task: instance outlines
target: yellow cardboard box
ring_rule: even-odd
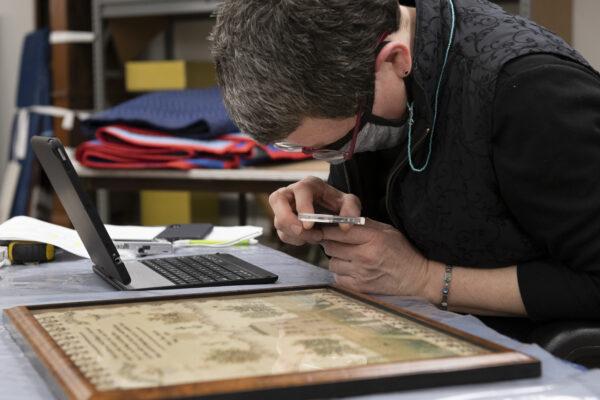
[[[211,87],[217,85],[215,68],[214,63],[193,61],[175,60],[167,61],[132,61],[125,64],[126,89],[131,92],[143,92],[165,90],[175,90]],[[219,218],[219,196],[215,193],[176,191],[157,191],[145,190],[140,192],[141,225],[166,225],[176,223],[210,222],[218,226]]]
[[[218,225],[220,220],[219,203],[218,193],[204,192],[170,191],[152,190],[144,190],[140,192],[141,219],[142,225],[150,226],[167,225],[177,223],[208,222]]]
[[[214,63],[210,62],[175,60],[167,61],[131,61],[126,63],[125,68],[125,76],[126,90],[132,92],[138,92],[200,88],[205,88],[217,85],[216,75]]]

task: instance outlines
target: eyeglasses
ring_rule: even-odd
[[[359,103],[355,124],[353,129],[336,142],[319,148],[306,147],[290,142],[277,142],[273,145],[276,149],[287,152],[302,152],[303,154],[310,155],[314,158],[325,161],[338,161],[351,159],[354,153],[356,142],[361,126],[361,122],[364,112],[366,98],[362,98]],[[385,40],[390,32],[386,31],[378,40],[376,48],[376,55],[382,48]],[[352,133],[350,145],[347,151],[340,150],[347,142],[351,132]]]
[[[364,111],[365,99],[363,98],[359,103],[357,116],[353,130],[339,140],[329,145],[317,148],[310,147],[306,147],[290,142],[278,142],[274,144],[274,147],[279,150],[287,152],[302,152],[303,154],[310,155],[314,158],[325,161],[334,161],[347,160],[353,157],[356,142],[361,125],[361,121]],[[339,148],[343,147],[348,140],[348,137],[351,132],[352,134],[350,145],[347,151],[340,150]]]

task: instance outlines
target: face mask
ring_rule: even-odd
[[[371,114],[365,117],[365,122],[358,134],[354,150],[354,154],[364,152],[374,151],[388,149],[397,146],[405,140],[406,136],[403,126],[406,123],[408,112],[403,117],[399,119],[390,120],[377,116]],[[350,144],[349,142],[340,148],[339,150],[348,151]],[[331,160],[329,164],[339,164],[345,160]]]

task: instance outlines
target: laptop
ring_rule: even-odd
[[[32,147],[43,169],[46,173],[70,220],[80,237],[92,260],[94,272],[113,286],[121,290],[172,289],[176,288],[269,283],[275,282],[279,276],[227,253],[218,253],[203,255],[174,256],[123,261],[91,201],[83,187],[64,148],[59,139],[35,136],[31,140]]]

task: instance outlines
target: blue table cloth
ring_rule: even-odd
[[[226,252],[230,252],[243,259],[277,273],[281,278],[273,285],[253,285],[231,288],[221,287],[186,289],[163,291],[118,292],[92,272],[90,260],[79,259],[65,253],[57,255],[57,261],[33,266],[11,266],[0,269],[0,305],[4,308],[25,305],[86,300],[121,299],[170,294],[203,293],[266,287],[329,283],[333,282],[331,273],[261,245],[226,248]],[[557,359],[536,345],[520,343],[490,329],[473,316],[441,311],[423,299],[397,296],[377,296],[387,302],[507,347],[532,355],[542,361],[542,377],[480,384],[437,387],[426,389],[348,397],[354,399],[378,399],[385,400],[408,399],[488,400],[513,399],[527,400],[536,399],[600,399],[600,370],[586,370]],[[36,372],[18,346],[0,324],[0,399],[50,399],[52,395],[42,377]],[[206,253],[216,250],[208,248],[186,249],[180,251]]]

